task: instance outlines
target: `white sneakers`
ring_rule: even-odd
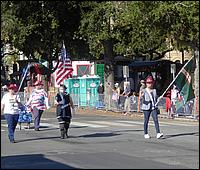
[[[157,133],[156,138],[159,139],[159,138],[163,137],[163,133]],[[145,139],[149,139],[150,138],[149,134],[145,134],[144,137]]]
[[[144,137],[145,139],[149,139],[150,138],[149,134],[145,134]]]
[[[163,133],[157,133],[157,137],[156,135],[157,139],[158,139],[162,137],[163,137]]]

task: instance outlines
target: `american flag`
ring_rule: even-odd
[[[66,79],[72,77],[73,70],[72,65],[72,63],[66,51],[66,49],[64,44],[63,42],[63,46],[61,50],[61,56],[60,56],[58,68],[56,70],[56,81],[57,85],[59,85]]]

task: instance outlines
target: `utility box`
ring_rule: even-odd
[[[77,105],[79,104],[79,100],[80,88],[80,80],[77,78],[68,78],[70,79],[66,79],[64,82],[64,83],[67,88],[67,90],[66,90],[70,95],[72,97],[73,101],[74,104]]]
[[[99,76],[100,77],[103,84],[104,84],[104,64],[96,64],[95,67],[95,74]]]
[[[70,78],[65,80],[64,83],[67,87],[67,92],[71,94],[70,95],[72,98],[75,105],[82,106],[96,106],[96,103],[98,99],[98,95],[97,90],[100,83],[100,77],[96,76],[85,76],[81,77],[75,78]]]
[[[98,77],[94,78],[96,77],[83,77],[79,78],[80,80],[80,106],[95,106],[96,104],[96,103],[98,96],[97,90],[100,83],[100,78]]]

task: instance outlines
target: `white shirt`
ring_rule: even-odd
[[[176,89],[172,89],[171,92],[171,100],[176,100],[178,97],[178,92],[180,92]]]
[[[19,114],[20,108],[19,110],[18,103],[16,102],[16,98],[20,103],[20,99],[19,96],[15,95],[12,96],[8,93],[6,93],[3,97],[1,101],[2,104],[4,104],[4,114]]]

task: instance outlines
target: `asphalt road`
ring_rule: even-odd
[[[45,113],[42,118],[41,125],[41,131],[33,131],[33,123],[30,130],[25,128],[26,124],[23,124],[22,130],[17,129],[15,135],[16,143],[10,143],[7,136],[7,132],[6,123],[4,119],[1,120],[1,168],[4,169],[87,169],[199,169],[199,122],[182,121],[168,120],[160,119],[160,126],[161,130],[164,134],[164,139],[155,139],[156,132],[151,118],[149,128],[150,139],[144,139],[143,134],[143,122],[142,118],[132,118],[124,116],[99,115],[91,114],[91,110],[87,113],[76,114],[73,119],[69,131],[70,138],[66,139],[59,139],[60,135],[56,118],[54,117],[54,113]]]

